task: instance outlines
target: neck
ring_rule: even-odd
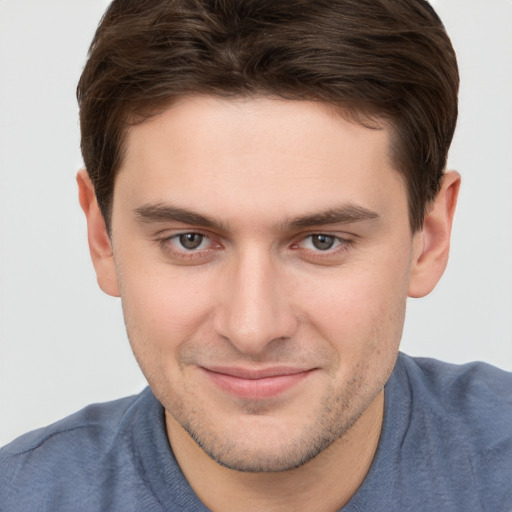
[[[382,426],[385,393],[381,391],[360,418],[344,435],[316,457],[300,467],[292,470],[274,473],[245,473],[228,469],[209,458],[204,452],[169,414],[166,414],[167,432],[174,454],[182,471],[194,491],[209,509],[215,512],[227,512],[243,510],[248,512],[273,511],[328,512],[338,510],[348,502],[363,482],[369,470],[377,448]]]

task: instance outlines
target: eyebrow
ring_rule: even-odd
[[[211,228],[224,231],[228,230],[226,224],[207,216],[182,208],[173,206],[168,204],[159,203],[157,204],[150,204],[139,207],[134,210],[135,215],[138,220],[144,223],[161,222],[166,222],[173,221],[191,225]]]
[[[285,228],[291,229],[304,228],[315,226],[334,224],[342,224],[358,222],[374,219],[378,219],[380,216],[378,213],[359,205],[350,204],[346,204],[335,208],[331,208],[325,211],[297,217],[291,219],[285,223]]]
[[[197,226],[206,227],[218,230],[225,231],[229,231],[229,225],[205,215],[182,208],[162,203],[144,205],[135,209],[134,212],[137,219],[143,223],[162,222],[167,222],[172,221]],[[283,230],[290,230],[324,225],[350,223],[359,222],[367,220],[376,219],[381,216],[377,213],[359,205],[349,204],[345,204],[338,207],[331,208],[323,211],[292,218],[283,223]]]

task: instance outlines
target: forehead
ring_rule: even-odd
[[[390,130],[384,123],[370,127],[348,120],[332,107],[318,102],[275,99],[266,97],[234,100],[203,96],[183,98],[160,114],[141,124],[131,127],[127,135],[125,157],[116,181],[114,200],[121,194],[130,198],[134,209],[146,203],[171,202],[175,205],[188,208],[192,205],[208,214],[241,216],[245,214],[261,217],[263,212],[293,217],[307,210],[316,210],[324,204],[357,203],[374,210],[380,207],[386,194],[406,195],[400,174],[394,170],[389,156]]]
[[[344,141],[338,137],[342,130],[346,137],[380,140],[387,144],[390,132],[387,121],[374,118],[320,101],[298,100],[289,100],[270,96],[255,96],[228,98],[206,95],[190,95],[178,98],[165,106],[155,115],[140,123],[135,123],[128,130],[126,147],[131,155],[142,146],[154,141],[155,132],[163,132],[172,137],[167,140],[170,144],[174,139],[181,145],[181,138],[189,140],[191,143],[200,142],[206,146],[215,145],[222,150],[221,138],[229,137],[230,148],[235,151],[243,144],[246,152],[250,147],[272,150],[275,145],[289,147],[299,140],[302,144],[306,139],[311,142],[303,150],[313,149],[319,155],[329,149],[329,141],[337,137],[338,143]],[[317,140],[321,137],[326,143],[319,145]],[[325,140],[326,133],[331,136]],[[373,136],[368,132],[376,132]]]

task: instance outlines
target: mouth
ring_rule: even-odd
[[[275,367],[259,369],[252,369],[237,367],[200,367],[214,385],[222,391],[240,398],[255,400],[261,400],[274,397],[284,393],[297,385],[307,378],[315,369],[307,369],[288,367]]]

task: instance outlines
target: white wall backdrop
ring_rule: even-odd
[[[108,2],[101,0],[0,0],[0,445],[30,429],[47,424],[94,401],[103,401],[137,392],[146,384],[133,358],[124,331],[119,301],[101,294],[89,260],[84,219],[78,205],[74,174],[81,165],[75,88],[93,32]],[[456,362],[480,359],[512,371],[512,30],[512,0],[438,0],[433,3],[443,19],[458,54],[462,80],[460,117],[449,165],[462,173],[463,181],[449,267],[440,285],[428,298],[410,301],[402,348],[411,355],[425,355]]]

